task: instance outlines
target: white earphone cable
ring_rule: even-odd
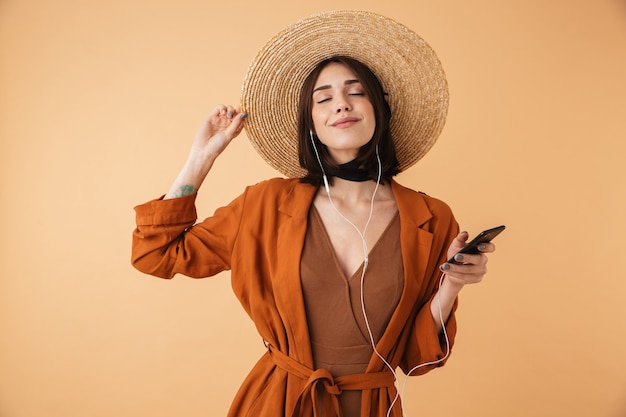
[[[401,398],[404,398],[404,396],[408,380],[412,373],[421,368],[426,366],[430,366],[438,364],[446,360],[450,353],[450,344],[449,337],[447,332],[445,323],[443,318],[443,314],[441,302],[441,294],[438,290],[437,295],[439,307],[439,318],[442,325],[442,333],[444,337],[446,349],[444,356],[439,359],[419,364],[410,369],[406,374],[406,377],[402,385],[401,394]],[[438,286],[440,290],[445,274],[441,273]],[[404,408],[404,402],[402,402],[402,412],[403,416],[407,415]],[[387,415],[389,416],[389,411]]]
[[[390,371],[394,377],[394,381],[398,380],[396,371],[380,353],[378,352],[369,321],[366,312],[364,294],[364,280],[369,261],[369,252],[365,237],[367,229],[372,219],[375,197],[379,187],[382,176],[382,168],[378,146],[376,146],[376,154],[378,166],[378,174],[375,188],[371,197],[369,217],[362,231],[342,213],[335,205],[332,199],[329,184],[316,146],[314,140],[312,131],[310,131],[310,137],[315,154],[321,169],[325,188],[330,203],[333,208],[338,214],[342,218],[355,229],[361,239],[364,253],[364,259],[360,283],[360,296],[361,308],[364,319],[373,351]],[[416,365],[408,371],[400,391],[396,390],[396,394],[389,407],[387,413],[387,417],[389,417],[394,406],[399,398],[404,398],[404,395],[408,380],[411,374],[420,368],[437,364],[443,362],[449,356],[450,350],[450,343],[443,317],[440,294],[438,291],[439,316],[442,326],[442,332],[444,337],[446,348],[446,352],[443,357],[435,361],[431,361]],[[442,273],[438,283],[440,288],[445,274]],[[406,415],[403,402],[401,402],[402,414]]]

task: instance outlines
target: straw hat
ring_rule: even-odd
[[[261,49],[250,65],[242,87],[241,108],[249,114],[245,127],[247,135],[257,152],[273,167],[288,177],[302,177],[307,174],[298,162],[297,113],[300,91],[306,77],[322,60],[339,55],[349,56],[366,64],[380,80],[392,110],[391,131],[401,172],[413,165],[427,153],[434,144],[444,125],[448,106],[448,92],[446,78],[436,54],[424,40],[408,28],[384,16],[362,11],[332,11],[311,16],[295,23],[282,30]]]

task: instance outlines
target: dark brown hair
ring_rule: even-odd
[[[381,183],[389,181],[399,172],[396,154],[389,127],[391,116],[391,110],[385,98],[385,94],[379,81],[373,72],[364,64],[352,58],[343,56],[336,56],[320,62],[308,76],[302,86],[298,110],[298,149],[300,166],[308,172],[300,181],[317,185],[323,185],[323,175],[311,143],[310,133],[313,129],[312,111],[314,87],[319,75],[324,68],[331,63],[339,63],[345,65],[354,73],[364,89],[373,106],[376,124],[374,134],[370,141],[361,147],[356,159],[362,163],[362,167],[367,171],[371,179],[376,180],[378,176],[378,164],[376,156],[376,146],[378,145],[382,169]],[[325,172],[334,172],[338,167],[332,160],[326,148],[314,134],[313,137]],[[332,177],[327,179],[332,182]]]

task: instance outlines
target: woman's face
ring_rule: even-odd
[[[353,160],[357,155],[360,148],[371,140],[375,130],[375,116],[373,106],[363,87],[353,72],[343,64],[337,63],[330,63],[320,73],[313,89],[312,104],[312,118],[316,135],[327,148],[335,163],[340,164]]]

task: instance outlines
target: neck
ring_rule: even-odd
[[[333,199],[340,200],[345,203],[354,204],[362,202],[367,202],[371,201],[372,196],[377,185],[375,181],[367,181],[357,182],[337,177],[333,178],[333,183],[330,187]],[[386,186],[380,184],[378,194],[383,190],[387,188]],[[324,187],[321,187],[319,192],[326,196],[326,194]]]
[[[370,181],[371,179],[367,171],[361,168],[361,162],[355,159],[354,160],[338,165],[337,169],[335,169],[329,172],[331,176],[339,178],[350,181],[359,182]]]

